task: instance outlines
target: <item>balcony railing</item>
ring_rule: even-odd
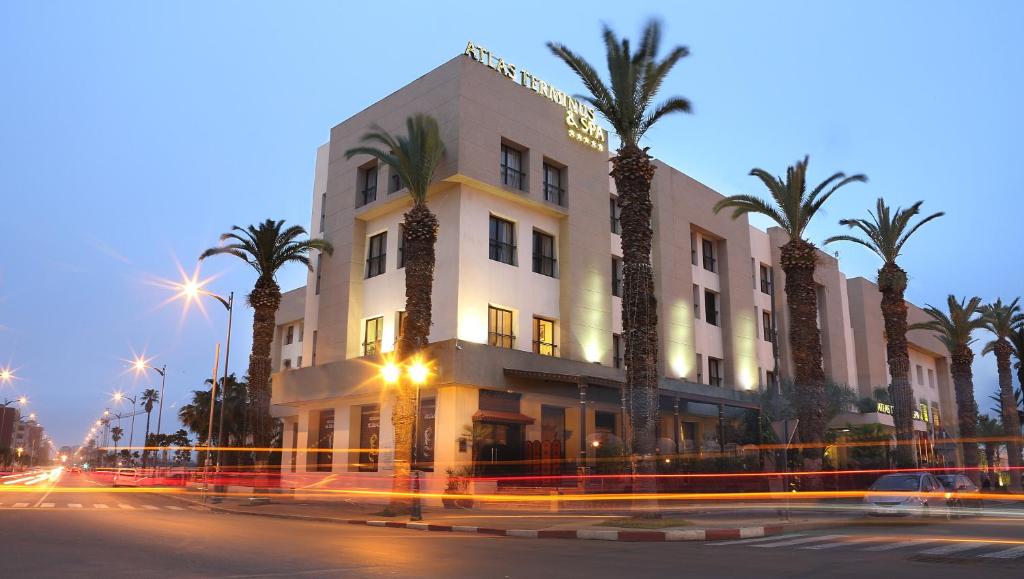
[[[501,165],[501,181],[503,185],[516,189],[525,191],[525,185],[526,181],[525,177],[525,173],[509,166],[505,165]]]
[[[554,343],[536,340],[533,343],[534,353],[546,356],[551,356],[553,357],[557,355],[557,347]]]
[[[544,200],[561,206],[565,206],[565,191],[563,188],[553,184],[545,182],[544,185]]]
[[[360,205],[365,205],[372,202],[376,200],[377,187],[375,185],[363,188],[360,192]]]

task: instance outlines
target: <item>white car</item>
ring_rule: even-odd
[[[113,479],[113,487],[137,487],[140,476],[138,469],[132,468],[116,468]]]
[[[880,516],[888,515],[899,516],[915,515],[920,516],[928,516],[933,507],[938,514],[946,508],[943,485],[931,473],[894,473],[884,475],[875,481],[869,489],[864,499],[868,514]]]

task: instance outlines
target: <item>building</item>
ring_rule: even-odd
[[[11,406],[2,406],[0,409],[0,450],[13,448],[14,437],[17,423],[21,418],[19,409]]]
[[[400,221],[410,202],[400,180],[368,158],[343,155],[373,125],[400,132],[407,116],[426,111],[438,119],[447,151],[428,201],[440,222],[434,287],[430,358],[435,372],[421,392],[417,434],[417,466],[430,472],[475,462],[478,474],[521,473],[524,460],[540,473],[577,465],[601,466],[595,459],[616,456],[626,422],[622,393],[621,248],[605,135],[580,131],[590,113],[547,83],[470,44],[467,51],[331,129],[330,142],[317,150],[310,232],[333,243],[334,255],[315,255],[307,286],[284,294],[274,346],[273,412],[284,424],[284,472],[357,472],[368,481],[387,477],[391,469],[391,399],[377,373],[382,357],[393,350],[405,305]],[[652,191],[655,201],[653,258],[659,303],[660,389],[659,452],[699,457],[714,453],[744,458],[744,447],[758,443],[758,394],[765,385],[792,374],[786,344],[785,297],[777,264],[785,235],[775,228],[765,232],[711,209],[722,195],[658,160]],[[826,373],[830,379],[849,384],[885,384],[877,364],[881,341],[860,339],[859,328],[874,328],[881,317],[864,284],[847,282],[834,257],[822,253],[818,272]],[[932,361],[937,388],[949,389],[948,364]],[[849,295],[851,288],[860,291],[856,322]],[[934,344],[926,343],[920,353],[938,359]],[[929,401],[948,403],[948,392]],[[778,356],[771,338],[777,328]]]

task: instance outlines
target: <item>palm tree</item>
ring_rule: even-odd
[[[813,218],[834,193],[849,183],[868,181],[865,175],[848,176],[840,172],[835,173],[808,192],[806,178],[809,157],[789,167],[785,178],[774,176],[760,168],[753,168],[749,174],[760,179],[771,195],[771,201],[750,195],[736,195],[727,197],[715,204],[714,213],[732,208],[732,219],[751,213],[764,215],[774,221],[790,238],[781,248],[781,266],[784,273],[789,319],[789,339],[799,404],[797,410],[801,442],[807,444],[804,451],[805,467],[816,471],[821,465],[824,435],[827,425],[825,414],[825,378],[820,332],[818,327],[817,288],[814,278],[818,249],[804,237],[807,228]]]
[[[148,449],[149,441],[149,433],[151,413],[154,406],[159,400],[159,393],[156,389],[151,388],[143,390],[139,404],[143,406],[147,416],[146,421],[144,441],[144,447],[142,451],[142,467],[145,468],[147,464]]]
[[[114,452],[115,458],[117,455],[117,449],[119,441],[123,438],[123,430],[120,426],[116,426],[111,429],[111,437],[114,443],[115,448]]]
[[[951,358],[951,368],[958,411],[958,421],[965,468],[976,484],[980,484],[980,477],[977,472],[978,458],[978,447],[975,441],[977,418],[977,407],[974,395],[972,368],[974,353],[970,345],[975,341],[972,337],[973,331],[984,328],[984,321],[978,316],[981,300],[977,297],[958,301],[955,296],[949,295],[947,299],[948,313],[928,304],[924,311],[932,319],[927,322],[911,325],[909,329],[922,329],[934,331],[938,339],[946,346]]]
[[[610,84],[606,84],[591,64],[562,44],[548,43],[549,49],[566,63],[581,80],[590,94],[578,97],[592,106],[613,128],[619,140],[619,147],[611,161],[621,215],[621,241],[623,253],[623,278],[622,319],[625,342],[625,387],[629,405],[630,427],[627,438],[634,465],[645,471],[652,471],[657,415],[658,368],[657,305],[651,256],[653,238],[651,185],[655,169],[646,148],[640,149],[639,142],[644,134],[663,117],[671,113],[692,111],[690,103],[685,98],[671,97],[656,105],[652,103],[672,68],[688,54],[688,49],[680,46],[672,48],[663,60],[657,58],[662,33],[660,23],[652,20],[644,28],[637,52],[633,52],[628,39],[620,39],[605,25],[603,32]]]
[[[1014,350],[1010,340],[1018,325],[1024,322],[1018,298],[1005,304],[999,299],[981,308],[982,319],[986,329],[996,337],[985,346],[981,354],[993,353],[996,357],[1001,404],[1002,420],[1005,435],[1010,473],[1010,489],[1021,491],[1021,470],[1020,419],[1014,394],[1011,360]]]
[[[408,189],[413,205],[404,215],[402,234],[404,238],[406,315],[396,347],[396,356],[399,363],[407,362],[417,356],[427,346],[432,318],[432,293],[439,222],[427,205],[428,190],[445,151],[436,118],[423,114],[416,114],[406,119],[406,136],[394,136],[375,125],[362,138],[363,145],[345,151],[346,159],[358,155],[369,155],[390,168]],[[416,385],[399,378],[392,418],[394,433],[394,491],[406,491],[413,458],[413,443],[416,406]],[[399,509],[405,500],[392,498],[392,505]]]
[[[990,418],[987,414],[978,415],[977,431],[976,435],[980,438],[986,439],[984,443],[984,452],[986,459],[987,471],[992,472],[996,463],[996,455],[999,444],[992,439],[1001,438],[1004,434],[1003,426],[999,420]]]
[[[281,301],[281,292],[275,278],[278,269],[291,262],[298,262],[313,270],[308,256],[311,249],[332,255],[334,246],[322,239],[299,239],[307,233],[302,226],[292,226],[282,230],[285,221],[274,221],[269,219],[256,226],[251,225],[245,228],[233,226],[231,231],[221,235],[221,241],[232,241],[228,244],[208,249],[201,254],[200,260],[219,254],[232,255],[249,264],[258,274],[254,288],[246,298],[254,311],[252,344],[247,374],[249,378],[249,402],[248,423],[251,429],[253,447],[266,449],[271,441],[273,420],[269,413],[271,360],[270,352],[275,326],[275,316]],[[257,455],[266,456],[265,451],[257,451]]]
[[[1024,420],[1024,388],[1024,324],[1020,324],[1009,337],[1010,342],[1014,352],[1014,357],[1018,360],[1015,364],[1019,386],[1016,391],[1015,395],[1017,400],[1017,404],[1022,423]]]
[[[245,392],[248,386],[244,381],[239,383],[233,373],[228,376],[227,383],[228,388],[224,388],[224,378],[220,379],[215,402],[218,408],[223,400],[223,395],[227,391],[227,402],[225,406],[225,438],[231,446],[238,447],[243,444],[245,436],[245,423],[247,406]],[[191,402],[182,406],[179,410],[178,417],[181,423],[196,436],[197,441],[207,441],[210,412],[210,389],[212,378],[204,380],[205,389],[193,390]],[[238,465],[237,453],[230,453],[225,463]],[[198,464],[205,464],[201,459]]]
[[[915,446],[913,442],[913,413],[915,406],[913,390],[910,380],[910,366],[907,339],[907,308],[904,296],[907,285],[907,274],[896,262],[906,242],[924,224],[943,215],[943,212],[934,213],[911,226],[911,219],[918,214],[923,201],[919,201],[906,209],[897,208],[894,213],[883,199],[878,198],[875,212],[869,212],[870,219],[841,219],[839,224],[862,231],[863,236],[839,235],[828,238],[825,244],[841,241],[856,243],[868,248],[882,259],[883,263],[877,274],[877,284],[882,296],[881,310],[885,325],[888,367],[891,379],[890,394],[894,407],[894,422],[897,440],[897,456],[900,467],[915,467]]]

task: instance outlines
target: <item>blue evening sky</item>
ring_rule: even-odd
[[[691,98],[696,114],[668,118],[646,138],[655,155],[724,193],[763,192],[747,172],[756,165],[777,173],[808,152],[816,180],[838,170],[867,173],[872,181],[841,192],[809,234],[816,242],[837,231],[837,219],[862,216],[880,194],[899,206],[923,199],[927,211],[945,210],[949,215],[922,230],[902,259],[912,278],[908,298],[917,303],[943,303],[947,294],[1014,297],[1024,290],[1020,251],[1019,173],[1024,9],[1016,2],[556,2],[387,2],[40,2],[8,0],[0,8],[0,360],[17,368],[20,379],[1,393],[8,398],[23,393],[58,444],[77,444],[117,389],[139,391],[159,378],[140,379],[124,372],[122,359],[143,350],[168,366],[164,431],[179,407],[211,372],[214,344],[223,339],[224,311],[208,303],[208,320],[194,310],[183,318],[179,304],[158,307],[170,294],[149,280],[177,277],[176,259],[191,271],[198,254],[232,224],[249,224],[272,216],[308,226],[315,148],[328,139],[330,127],[458,54],[470,38],[571,93],[582,90],[575,78],[543,45],[559,39],[601,65],[600,22],[632,37],[651,14],[666,22],[666,43],[689,45],[693,54],[676,68],[663,92]],[[203,275],[220,275],[209,288],[244,295],[255,279],[248,267],[226,256],[204,264]],[[250,341],[251,310],[239,307],[231,367],[243,374]],[[994,359],[979,357],[975,367],[979,405],[987,412],[995,385]],[[873,276],[878,261],[858,247],[840,247],[846,274]],[[285,290],[305,283],[302,267],[291,267],[278,278]]]

